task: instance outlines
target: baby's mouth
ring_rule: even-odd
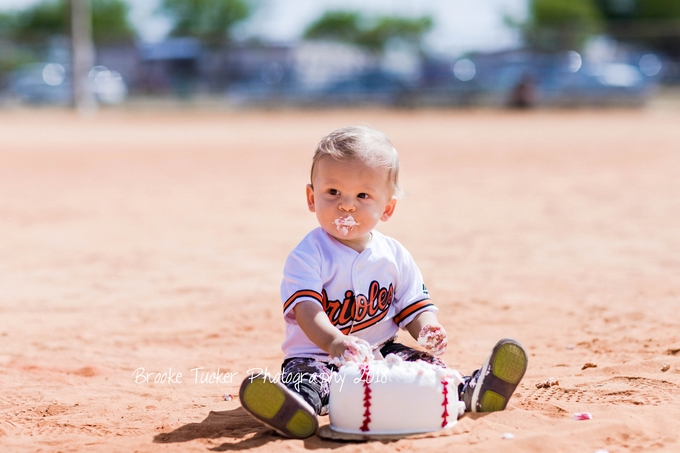
[[[347,217],[342,217],[338,218],[332,222],[336,227],[337,230],[340,235],[345,236],[351,231],[354,226],[360,225],[360,223],[355,221],[351,214],[346,216]]]

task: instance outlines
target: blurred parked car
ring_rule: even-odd
[[[67,76],[67,69],[59,63],[35,63],[23,67],[10,74],[8,86],[9,93],[24,102],[34,104],[42,104],[65,105],[70,103],[72,98],[72,87],[70,79]]]
[[[36,63],[20,68],[9,75],[8,90],[10,94],[22,102],[33,104],[67,105],[72,102],[73,85],[69,67],[58,63]],[[104,104],[118,104],[124,101],[127,96],[128,89],[120,74],[103,66],[94,66],[89,73],[88,78],[91,88],[98,101]]]
[[[101,64],[92,68],[88,75],[92,89],[98,101],[103,104],[114,105],[122,103],[126,99],[128,92],[128,88],[121,75],[116,71],[110,70]]]
[[[658,82],[658,60],[650,56],[642,56],[638,65],[625,61],[589,61],[574,51],[557,54],[545,54],[520,51],[496,54],[476,55],[466,59],[465,70],[457,74],[454,67],[454,76],[468,85],[475,94],[476,103],[520,107],[543,106],[592,106],[625,105],[636,106],[644,104]]]
[[[336,105],[357,104],[367,104],[401,105],[409,102],[409,97],[412,91],[412,87],[397,76],[380,70],[370,70],[347,78],[334,83],[321,91],[318,96],[325,103]]]

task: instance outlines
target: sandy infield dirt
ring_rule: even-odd
[[[517,452],[680,451],[680,110],[557,111],[551,112],[332,110],[324,111],[105,111],[87,120],[63,111],[0,110],[0,450],[8,452],[195,452],[236,450],[369,452],[414,451]],[[366,123],[389,134],[402,158],[402,184],[409,196],[399,202],[394,217],[378,229],[402,242],[416,258],[450,338],[444,361],[465,374],[480,366],[497,339],[517,338],[530,352],[529,370],[506,411],[462,417],[452,434],[390,442],[340,443],[313,437],[304,441],[283,439],[248,417],[236,399],[225,401],[251,369],[279,370],[283,329],[279,288],[285,256],[316,223],[303,200],[311,156],[318,139],[335,128]],[[576,412],[591,412],[592,420],[574,421]],[[560,383],[547,389],[536,386],[552,377]]]

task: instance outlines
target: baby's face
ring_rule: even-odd
[[[362,251],[370,240],[370,233],[380,221],[387,221],[393,213],[396,203],[396,198],[392,196],[391,186],[386,169],[372,168],[358,160],[338,161],[329,156],[324,156],[318,161],[314,171],[312,185],[307,185],[307,200],[310,211],[315,212],[321,227],[340,242],[358,251]]]

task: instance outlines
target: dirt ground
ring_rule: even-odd
[[[0,450],[9,452],[290,451],[385,452],[389,451],[544,452],[680,451],[680,109],[520,112],[421,110],[264,111],[136,110],[103,111],[91,119],[53,110],[0,110]],[[444,361],[465,374],[480,366],[496,339],[513,336],[530,351],[529,370],[506,411],[461,418],[453,433],[392,442],[338,443],[314,437],[303,441],[280,438],[249,418],[237,400],[225,401],[251,369],[279,370],[283,332],[279,287],[285,256],[316,223],[303,201],[311,154],[319,139],[334,128],[365,123],[388,133],[402,157],[402,184],[409,195],[399,203],[394,217],[378,229],[402,242],[416,258],[451,339]],[[548,389],[535,386],[551,377],[560,383]],[[574,421],[575,412],[591,412],[592,420]]]

